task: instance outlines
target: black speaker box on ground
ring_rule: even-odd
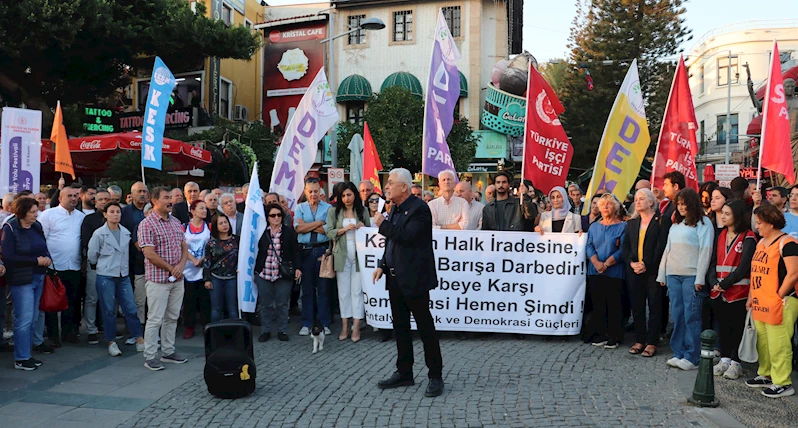
[[[246,321],[238,320],[224,320],[206,325],[204,332],[206,363],[204,370],[204,378],[210,394],[221,398],[239,398],[249,395],[255,390],[256,372],[251,327]]]

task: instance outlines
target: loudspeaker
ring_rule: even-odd
[[[255,390],[257,373],[254,361],[254,356],[251,327],[247,322],[240,320],[226,320],[206,325],[204,332],[206,359],[204,371],[204,377],[209,393],[220,398],[240,398],[251,394]]]
[[[248,355],[254,361],[254,354],[251,325],[247,322],[242,320],[229,319],[211,323],[206,325],[204,331],[205,351],[206,359],[215,351],[220,348],[231,348]]]

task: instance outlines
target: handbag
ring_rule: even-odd
[[[271,239],[271,235],[269,235],[270,246],[276,257],[278,261],[280,277],[282,278],[286,278],[293,281],[295,277],[296,269],[293,265],[293,261],[289,261],[287,265],[283,264],[282,258],[281,258],[279,253],[274,247],[273,242]]]
[[[741,361],[751,363],[755,363],[758,361],[757,342],[757,334],[752,317],[752,311],[749,309],[746,316],[742,339],[738,348],[738,354]]]
[[[335,243],[331,239],[330,245],[323,255],[319,259],[321,262],[319,272],[319,277],[321,278],[332,279],[336,278],[336,274],[334,266],[334,260],[333,251]]]
[[[45,312],[60,312],[66,310],[68,307],[68,300],[67,300],[65,287],[60,279],[56,270],[52,269],[48,269],[45,276],[42,294],[39,309]]]

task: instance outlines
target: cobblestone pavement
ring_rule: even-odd
[[[431,399],[422,396],[427,384],[421,341],[415,340],[415,386],[383,391],[376,388],[376,382],[393,371],[395,352],[394,342],[379,343],[374,333],[364,333],[361,343],[339,342],[334,330],[321,354],[311,355],[311,339],[292,334],[290,342],[279,342],[274,338],[263,344],[256,342],[257,390],[252,396],[237,400],[221,400],[208,395],[202,376],[187,382],[126,421],[122,427],[170,426],[203,427],[339,427],[354,426],[409,427],[419,426],[440,427],[654,426],[685,427],[717,426],[702,415],[702,411],[686,404],[686,397],[677,384],[677,370],[666,368],[667,350],[650,359],[629,355],[623,346],[615,350],[606,350],[583,344],[575,339],[563,342],[558,337],[546,343],[540,338],[517,340],[511,335],[491,335],[459,340],[451,334],[444,334],[441,341],[446,388],[443,396]],[[292,325],[290,331],[297,332],[298,326]],[[168,371],[181,369],[170,365]]]

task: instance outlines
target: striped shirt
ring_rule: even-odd
[[[138,242],[140,247],[154,247],[155,252],[169,265],[174,266],[180,262],[182,255],[182,244],[185,240],[182,226],[179,220],[170,215],[165,220],[154,211],[141,222],[138,228]],[[147,281],[164,284],[169,282],[171,273],[152,264],[149,259],[145,259],[145,276]]]
[[[468,230],[469,224],[469,207],[468,202],[464,199],[453,195],[447,203],[443,196],[437,198],[429,202],[429,206],[433,220],[433,228],[439,228],[446,225],[457,223],[462,230]]]

